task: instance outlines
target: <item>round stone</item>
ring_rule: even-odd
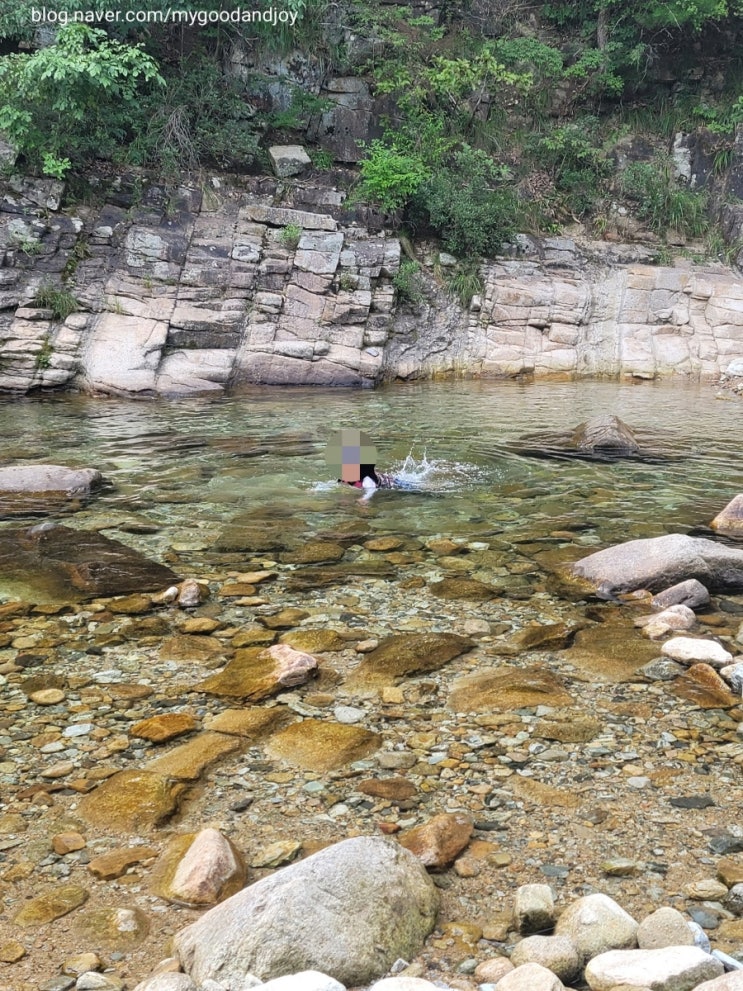
[[[65,692],[60,689],[54,688],[40,690],[32,693],[29,697],[30,701],[38,705],[47,706],[58,704],[62,702],[66,697]]]

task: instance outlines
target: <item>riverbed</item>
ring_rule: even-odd
[[[74,951],[92,951],[130,989],[167,953],[167,937],[197,915],[161,898],[152,884],[157,859],[173,835],[215,824],[243,851],[252,881],[276,868],[266,851],[279,842],[278,865],[353,833],[401,833],[439,813],[470,815],[478,844],[438,878],[444,901],[439,927],[419,962],[421,971],[467,989],[473,962],[508,946],[511,894],[520,883],[548,880],[560,900],[603,889],[638,915],[662,903],[697,910],[685,884],[715,877],[717,859],[706,832],[734,827],[743,795],[741,707],[701,705],[671,683],[649,680],[637,672],[660,651],[632,625],[644,607],[581,598],[556,578],[561,564],[625,539],[707,530],[710,519],[743,487],[743,408],[704,385],[522,382],[412,383],[370,392],[254,388],[228,397],[162,401],[55,396],[0,401],[0,464],[51,463],[100,469],[108,483],[92,500],[50,518],[71,527],[99,531],[201,583],[210,595],[189,611],[144,597],[118,612],[116,602],[40,598],[32,582],[0,580],[0,609],[5,608],[0,668],[6,713],[0,720],[0,884],[10,934],[24,952],[0,972],[11,991],[40,991]],[[246,643],[267,644],[274,637],[317,654],[319,677],[252,706],[277,714],[276,726],[261,738],[235,734],[236,744],[186,770],[178,755],[185,742],[228,737],[223,712],[245,708],[245,701],[212,691],[207,684]],[[138,820],[134,829],[86,813],[85,800],[121,772],[167,766],[179,800],[156,821]],[[416,479],[413,491],[378,492],[368,504],[335,482],[324,447],[341,426],[364,429],[378,447],[378,467]],[[468,648],[452,660],[380,682],[360,676],[364,657],[389,636],[453,633],[468,640]],[[619,461],[576,459],[565,443],[576,424],[600,413],[615,413],[637,432],[642,456]],[[64,883],[85,892],[78,905],[40,928],[15,923],[21,904]],[[308,740],[321,724],[358,735],[359,749],[329,758],[282,737],[289,719],[305,728]],[[699,616],[699,632],[734,644],[743,615],[743,597],[728,594]],[[139,722],[165,712],[193,717],[191,736],[155,742],[134,732]],[[134,844],[151,851],[114,878],[101,878],[89,868],[99,855]],[[709,935],[728,952],[740,946],[739,921],[707,906]],[[60,854],[50,847],[53,836],[72,830],[84,845]],[[39,510],[0,522],[5,530],[51,520]],[[406,778],[397,798],[361,783]],[[29,696],[45,687],[61,694],[52,704],[34,703]],[[128,928],[99,922],[113,911],[128,911]],[[702,795],[710,801],[686,807],[670,800]],[[547,627],[544,639],[524,636]]]

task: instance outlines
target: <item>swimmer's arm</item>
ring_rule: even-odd
[[[368,477],[365,477],[362,482],[362,487],[364,490],[364,494],[358,502],[367,502],[370,500],[377,489],[376,483]]]

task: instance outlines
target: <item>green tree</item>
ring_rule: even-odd
[[[105,32],[79,24],[70,24],[59,30],[55,43],[32,54],[13,54],[0,58],[0,128],[25,157],[32,168],[43,170],[45,162],[58,175],[65,170],[59,164],[81,165],[91,158],[110,156],[118,146],[125,142],[137,117],[138,101],[150,87],[164,85],[156,64],[141,48],[110,40]]]

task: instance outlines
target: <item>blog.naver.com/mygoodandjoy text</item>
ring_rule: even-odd
[[[253,23],[295,26],[299,12],[278,6],[265,7],[261,9],[240,7],[229,10],[185,10],[172,7],[143,10],[96,9],[73,11],[57,10],[44,6],[30,8],[30,16],[33,24],[64,27],[73,22],[102,27],[112,24],[178,24],[191,27],[224,24],[246,24]]]

